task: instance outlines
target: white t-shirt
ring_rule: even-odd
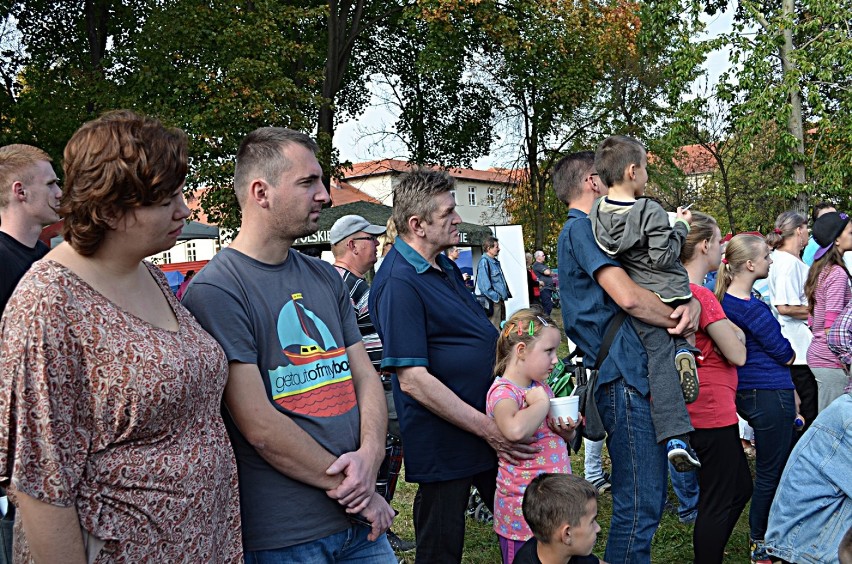
[[[779,314],[777,305],[807,305],[807,300],[804,289],[808,274],[808,266],[800,259],[785,251],[776,250],[771,253],[772,264],[769,271],[768,281],[770,292],[771,308],[773,313],[780,323],[782,335],[789,340],[796,354],[795,365],[807,365],[807,351],[813,337],[806,320]]]

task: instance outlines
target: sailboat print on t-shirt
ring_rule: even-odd
[[[348,356],[345,348],[337,344],[327,326],[319,317],[302,304],[302,293],[294,293],[291,300],[283,306],[278,316],[277,331],[282,350],[285,356],[284,365],[269,371],[273,400],[283,409],[308,416],[329,417],[344,414],[356,406],[356,400]]]

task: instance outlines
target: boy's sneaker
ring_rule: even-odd
[[[693,471],[701,467],[701,465],[694,450],[682,440],[674,438],[668,441],[667,446],[668,459],[678,472],[684,472]]]
[[[750,560],[751,564],[771,564],[772,562],[765,546],[764,540],[758,540],[750,539]]]
[[[695,358],[692,352],[685,349],[677,350],[675,357],[675,365],[680,377],[680,381],[685,403],[692,403],[698,398],[699,392],[699,383]]]
[[[597,490],[599,494],[603,494],[611,489],[611,483],[608,478],[608,475],[604,474],[599,478],[591,482],[592,486]]]

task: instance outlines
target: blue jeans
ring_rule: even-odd
[[[604,444],[604,440],[598,441],[591,441],[584,438],[583,440],[585,448],[584,469],[584,476],[587,481],[592,482],[603,477],[602,458],[602,448]]]
[[[244,558],[246,564],[287,564],[294,563],[315,564],[338,563],[382,564],[397,564],[397,560],[385,534],[381,535],[376,541],[372,542],[366,538],[370,531],[366,526],[356,525],[345,530],[320,539],[284,548],[246,552]]]
[[[795,446],[783,474],[772,507],[765,541],[770,553],[785,560],[802,563],[837,562],[838,547],[852,520],[852,489],[850,485],[849,470],[852,465],[852,395],[846,392],[820,413]]]
[[[554,306],[552,299],[552,290],[543,288],[540,291],[540,297],[543,310],[545,315],[549,316]]]
[[[694,522],[697,518],[699,497],[699,488],[697,472],[679,472],[675,470],[673,466],[669,463],[669,472],[673,489],[678,499],[678,512],[679,520],[684,523]]]
[[[665,446],[657,443],[654,426],[651,420],[649,399],[620,379],[600,386],[596,394],[597,404],[608,435],[606,441],[612,464],[612,486],[613,508],[610,530],[604,560],[611,564],[626,563],[635,564],[650,563],[651,542],[660,521],[667,492],[667,460]]]
[[[770,507],[792,446],[793,422],[796,414],[794,403],[794,390],[739,390],[736,395],[737,410],[754,430],[756,454],[756,472],[749,517],[751,539],[764,540]]]

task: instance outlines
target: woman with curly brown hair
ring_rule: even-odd
[[[219,346],[175,299],[163,274],[143,258],[173,247],[189,214],[182,192],[187,169],[187,139],[184,133],[128,111],[118,111],[84,124],[70,140],[63,155],[66,183],[59,211],[64,218],[64,242],[33,266],[16,289],[3,316],[0,359],[0,482],[10,482],[10,496],[18,508],[15,530],[15,560],[19,562],[238,562],[242,556],[235,462],[220,415],[220,403],[227,376],[227,362]]]

